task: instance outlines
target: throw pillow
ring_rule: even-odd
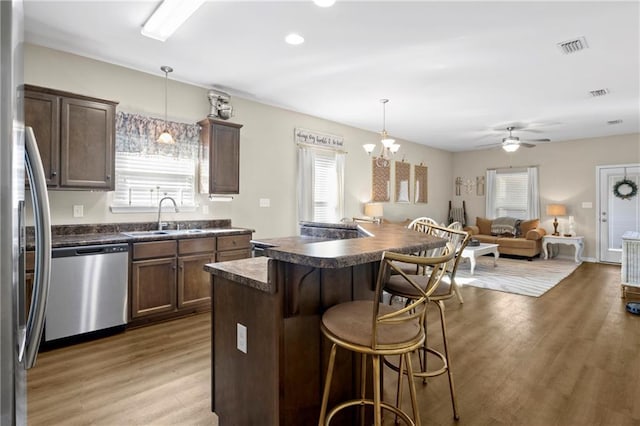
[[[528,220],[520,222],[519,230],[520,229],[519,235],[523,236],[527,235],[529,231],[535,229],[539,227],[539,219],[531,219],[533,220]]]
[[[476,225],[479,229],[479,233],[482,234],[487,235],[491,235],[491,227],[492,221],[493,220],[484,218],[476,217]]]

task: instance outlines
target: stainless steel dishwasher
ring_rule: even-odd
[[[108,244],[52,249],[51,280],[45,319],[45,342],[123,325],[127,323],[128,265],[128,244]]]

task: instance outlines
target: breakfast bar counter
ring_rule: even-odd
[[[330,347],[320,331],[321,316],[330,306],[347,301],[372,298],[380,259],[385,250],[406,253],[443,246],[444,240],[409,230],[400,225],[359,223],[333,224],[301,223],[301,236],[262,240],[265,256],[206,265],[204,269],[212,274],[212,409],[219,417],[220,424],[254,424],[287,425],[317,424],[326,364]],[[349,399],[357,389],[358,371],[350,368],[349,353],[339,353],[341,370],[336,370],[331,397],[333,401]],[[333,424],[353,424],[348,411],[334,419]]]

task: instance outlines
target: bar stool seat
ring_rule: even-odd
[[[454,256],[453,245],[448,242],[442,256],[435,258],[428,258],[387,252],[383,254],[377,279],[374,299],[369,301],[364,300],[348,302],[336,305],[330,308],[323,314],[320,327],[323,334],[332,344],[328,364],[318,425],[327,426],[336,413],[345,408],[355,406],[360,407],[361,421],[364,421],[364,406],[374,406],[374,426],[380,426],[382,422],[382,409],[390,411],[409,425],[420,425],[420,421],[414,381],[408,379],[413,415],[413,420],[401,409],[399,404],[393,405],[382,400],[381,381],[381,361],[385,356],[400,355],[399,365],[402,370],[406,367],[407,374],[412,377],[411,353],[423,346],[426,337],[424,327],[424,318],[431,288],[435,288],[446,271],[447,264]],[[393,271],[398,273],[393,261],[407,262],[429,267],[431,271],[426,288],[415,288],[420,295],[412,299],[405,307],[397,308],[382,303],[382,287]],[[336,356],[336,352],[338,347],[360,354],[360,397],[340,403],[327,412],[327,408]],[[372,370],[373,398],[366,398],[367,357],[371,357]],[[402,387],[403,374],[398,377],[398,390]]]
[[[331,335],[331,340],[338,340],[343,343],[358,347],[358,351],[364,353],[383,353],[387,354],[403,352],[405,346],[421,345],[424,337],[421,333],[421,327],[415,322],[407,322],[396,325],[382,324],[378,327],[378,344],[381,348],[375,350],[371,348],[372,335],[371,314],[373,310],[372,301],[354,301],[336,305],[325,312],[322,318],[322,325],[324,334]],[[389,314],[397,310],[385,304],[379,304],[378,310],[381,315]],[[402,349],[392,349],[400,346]],[[384,351],[385,346],[389,347]]]

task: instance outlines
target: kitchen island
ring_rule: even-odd
[[[360,223],[332,224],[302,223],[301,236],[260,241],[267,256],[206,265],[204,269],[212,274],[212,410],[218,414],[221,424],[305,425],[317,423],[326,367],[330,345],[320,331],[321,316],[330,306],[347,301],[372,298],[380,259],[384,250],[406,253],[443,246],[444,240],[409,230],[401,225]],[[352,367],[351,354],[339,351],[330,402],[351,398],[357,389],[358,371]],[[334,424],[352,424],[349,411],[335,418]]]

